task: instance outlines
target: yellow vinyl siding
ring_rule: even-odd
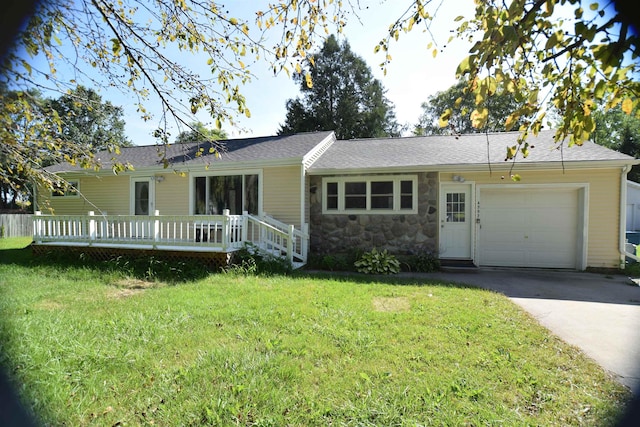
[[[130,178],[126,176],[112,176],[92,177],[84,176],[82,177],[67,177],[71,181],[79,181],[81,196],[52,197],[51,192],[45,189],[40,189],[37,196],[38,209],[47,214],[52,213],[58,215],[86,215],[89,211],[104,212],[108,214],[121,215],[130,214]]]
[[[589,200],[589,230],[588,265],[592,267],[620,267],[619,247],[620,215],[620,170],[611,170],[606,173],[589,173],[591,174],[601,178],[591,180]]]
[[[164,179],[160,182],[155,182],[155,201],[156,199],[155,209],[159,211],[160,215],[189,215],[189,179],[186,175],[184,177],[174,173],[168,172],[161,175]]]
[[[576,183],[589,185],[588,203],[588,226],[587,267],[598,267],[617,268],[619,264],[619,238],[620,178],[621,170],[617,168],[604,169],[562,170],[528,171],[519,172],[522,181],[516,182],[511,180],[508,172],[504,171],[473,173],[461,171],[454,173],[440,173],[440,182],[453,182],[452,175],[462,175],[467,182],[473,182],[477,185],[489,184],[512,185]]]
[[[301,205],[301,166],[289,166],[285,167],[280,167],[264,168],[263,173],[263,211],[268,215],[280,221],[300,227]]]

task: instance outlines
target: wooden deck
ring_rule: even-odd
[[[118,253],[156,255],[171,258],[194,258],[215,260],[216,265],[229,264],[233,253],[249,244],[276,256],[286,257],[297,268],[307,263],[308,233],[268,217],[259,218],[245,213],[241,215],[227,215],[162,216],[157,212],[152,216],[114,215],[97,215],[90,211],[88,215],[44,215],[37,213],[33,216],[34,226],[33,246],[35,253],[45,253],[57,248],[69,251],[80,251],[104,258]]]

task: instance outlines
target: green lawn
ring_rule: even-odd
[[[505,297],[487,291],[444,284],[297,274],[286,277],[262,277],[220,274],[178,284],[143,281],[120,269],[63,265],[32,258],[25,239],[0,239],[0,339],[4,360],[22,396],[44,422],[54,425],[191,425],[304,426],[349,425],[404,426],[559,425],[611,425],[631,395],[573,347],[552,336]]]

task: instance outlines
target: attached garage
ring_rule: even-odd
[[[584,268],[585,242],[584,231],[586,204],[584,187],[571,186],[567,187],[522,185],[508,188],[487,186],[479,188],[478,199],[478,242],[477,260],[480,266],[532,267],[579,269]]]

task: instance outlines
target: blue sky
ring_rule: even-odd
[[[370,67],[375,77],[381,81],[387,90],[387,96],[394,105],[398,121],[402,124],[407,123],[416,124],[421,111],[420,104],[438,91],[444,90],[455,84],[455,69],[467,54],[470,45],[460,40],[455,40],[434,58],[427,48],[430,38],[416,26],[411,33],[401,35],[399,41],[392,44],[390,53],[393,59],[384,76],[378,65],[384,60],[383,53],[374,54],[374,47],[385,37],[388,27],[404,10],[409,2],[396,0],[382,3],[374,1],[369,9],[360,13],[360,20],[352,19],[348,23],[344,36],[350,44],[353,51],[364,59]],[[242,125],[250,128],[254,136],[275,134],[285,118],[286,111],[285,104],[286,100],[298,96],[300,92],[297,85],[285,75],[275,77],[269,72],[260,72],[256,69],[259,77],[244,89],[252,115],[251,119],[241,121]],[[473,12],[473,0],[457,0],[447,2],[438,12],[438,25],[434,30],[439,41],[443,46],[447,42],[450,34],[449,30],[455,28],[454,18],[466,10],[468,14]],[[234,136],[247,135],[227,129],[228,133]]]
[[[436,92],[447,89],[455,83],[455,69],[467,54],[470,45],[456,39],[434,58],[427,46],[431,39],[417,24],[411,33],[401,35],[399,41],[392,44],[390,53],[393,59],[384,76],[378,65],[384,58],[382,53],[374,54],[374,48],[385,36],[389,26],[412,4],[411,0],[373,0],[360,2],[367,8],[358,12],[358,19],[351,15],[343,36],[350,44],[353,51],[364,59],[371,68],[375,78],[379,79],[387,90],[387,96],[394,106],[399,124],[416,124],[421,111],[420,105]],[[286,115],[286,101],[299,95],[298,86],[284,72],[276,77],[264,61],[252,65],[251,70],[256,76],[253,81],[241,88],[251,112],[251,118],[238,117],[239,128],[231,128],[227,123],[223,128],[231,138],[272,135],[276,134]],[[153,120],[144,122],[136,111],[135,99],[115,90],[102,90],[98,91],[105,100],[124,107],[127,135],[135,145],[147,145],[157,143],[151,134],[158,125],[160,111],[154,111],[153,106],[159,103],[152,97],[146,104],[155,116]],[[441,47],[445,45],[455,25],[454,18],[459,15],[470,16],[473,12],[473,0],[456,0],[441,3],[432,33]],[[225,4],[230,16],[247,17],[251,25],[255,11],[266,5],[267,1],[238,0]],[[182,63],[197,66],[206,63],[206,58],[184,56]],[[211,124],[211,119],[205,115],[200,115],[192,119]],[[180,131],[174,128],[171,133],[174,137]],[[65,70],[59,70],[59,77],[64,76]]]
[[[393,60],[384,76],[378,65],[385,57],[380,53],[374,54],[374,47],[386,34],[388,27],[406,8],[410,1],[383,1],[371,1],[368,9],[359,12],[359,19],[350,19],[343,36],[350,44],[353,51],[364,59],[387,90],[387,96],[394,105],[399,123],[416,124],[421,111],[420,104],[438,91],[445,90],[455,83],[455,69],[467,54],[470,45],[456,39],[434,58],[427,48],[430,39],[417,25],[411,33],[401,35],[399,41],[393,44],[391,52]],[[286,115],[286,100],[298,96],[300,92],[297,85],[283,73],[276,76],[263,64],[256,64],[251,70],[257,75],[253,81],[242,88],[251,112],[251,119],[240,117],[238,122],[242,129],[223,127],[231,137],[263,136],[276,134]],[[432,31],[442,46],[448,41],[451,29],[455,28],[454,18],[466,11],[467,16],[473,12],[473,0],[447,1],[438,12],[438,24]],[[150,144],[155,141],[149,135],[155,127],[155,121],[146,123],[135,119],[135,108],[127,113],[127,133],[135,144]],[[239,1],[242,11],[254,12],[258,7],[254,1]],[[209,119],[205,116],[198,116],[200,120],[207,123]],[[233,6],[229,4],[228,8],[233,15]]]

